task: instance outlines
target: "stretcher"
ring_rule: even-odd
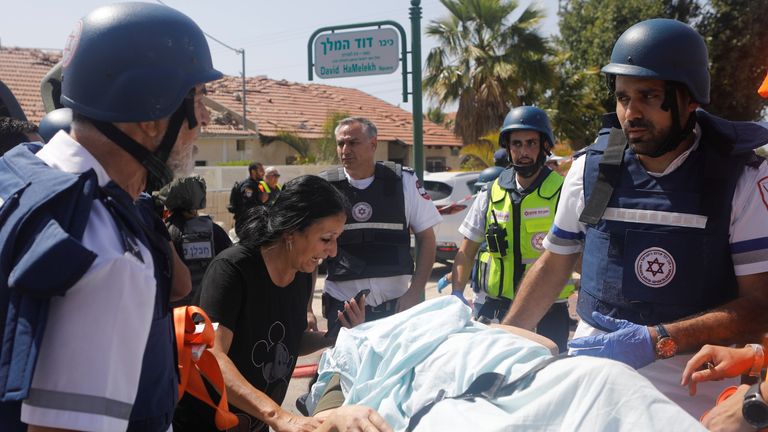
[[[531,430],[647,431],[676,429],[689,431],[704,430],[700,423],[664,396],[646,379],[624,364],[606,359],[587,357],[564,358],[553,362],[550,350],[537,342],[471,321],[469,308],[451,295],[431,300],[397,315],[340,332],[335,348],[325,353],[319,363],[319,377],[307,401],[309,412],[314,411],[333,376],[338,376],[344,404],[361,404],[375,408],[396,431],[468,430],[487,431]],[[493,397],[461,397],[476,388],[483,374],[502,378],[494,384],[479,388]],[[540,367],[525,385],[509,393],[489,391],[493,386],[502,388]]]

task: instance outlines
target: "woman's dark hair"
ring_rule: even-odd
[[[254,207],[248,210],[242,230],[241,243],[250,246],[259,246],[276,242],[283,234],[303,230],[320,219],[346,212],[349,205],[347,198],[326,180],[314,175],[304,175],[286,182],[274,201],[269,204]]]

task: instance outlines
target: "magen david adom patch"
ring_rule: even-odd
[[[372,206],[366,202],[358,202],[353,206],[352,211],[352,217],[358,222],[364,222],[368,221],[371,217],[373,212]]]
[[[668,284],[674,277],[676,270],[676,264],[674,259],[670,253],[661,248],[653,247],[645,250],[639,254],[635,262],[635,272],[638,279],[647,286],[654,288],[662,287]]]

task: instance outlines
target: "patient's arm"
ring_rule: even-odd
[[[369,407],[353,405],[343,406],[344,396],[341,386],[339,373],[334,373],[330,379],[324,392],[320,398],[313,414],[315,418],[323,421],[321,428],[316,431],[339,431],[356,430],[389,432],[391,429],[377,412]]]
[[[557,355],[559,352],[557,345],[551,340],[545,337],[521,328],[502,324],[491,324],[490,327],[494,328],[498,328],[508,332],[525,338],[542,345],[549,349],[553,355]]]
[[[314,432],[338,432],[359,431],[392,432],[392,429],[380,415],[373,409],[365,406],[357,405],[351,405],[324,411],[324,413],[329,413],[324,419],[322,425]]]

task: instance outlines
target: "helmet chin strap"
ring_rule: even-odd
[[[520,165],[512,163],[511,165],[514,169],[516,174],[524,178],[529,178],[538,172],[541,167],[543,167],[546,159],[546,157],[540,154],[534,163],[524,165]]]
[[[193,128],[198,124],[194,112],[194,90],[182,103],[176,111],[171,115],[168,127],[156,151],[152,152],[119,129],[112,123],[92,119],[88,119],[101,133],[128,153],[147,170],[146,191],[150,192],[157,191],[173,180],[173,173],[166,164],[167,160],[176,141],[184,120],[187,119],[189,128]]]
[[[524,178],[529,178],[536,174],[545,164],[548,155],[549,157],[550,151],[546,149],[545,140],[548,142],[543,134],[540,134],[540,150],[536,160],[533,164],[519,165],[512,162],[510,164],[514,169],[516,174],[517,174]],[[512,160],[511,155],[509,155],[510,162]]]
[[[693,131],[696,123],[696,115],[695,111],[690,113],[689,117],[684,125],[680,125],[680,111],[677,99],[677,92],[678,86],[668,82],[665,88],[665,96],[661,106],[662,110],[671,113],[672,121],[672,125],[667,137],[656,150],[647,156],[656,158],[675,150],[680,144],[688,138]]]

